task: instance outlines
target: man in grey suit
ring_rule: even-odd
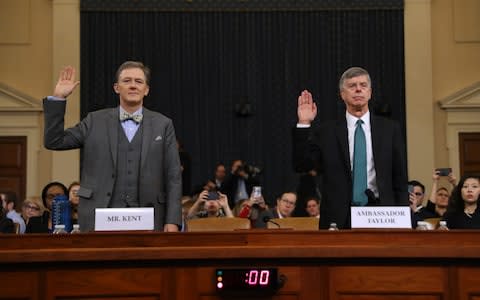
[[[370,76],[366,70],[358,67],[352,67],[345,71],[341,77],[339,83],[340,95],[346,106],[346,113],[337,120],[322,122],[318,128],[311,129],[310,125],[317,115],[317,107],[310,92],[304,90],[298,98],[298,105],[297,109],[298,123],[293,135],[293,160],[294,168],[298,171],[310,171],[315,165],[323,176],[322,202],[320,208],[320,228],[328,228],[329,224],[335,222],[341,228],[347,228],[351,227],[350,212],[350,206],[407,206],[407,177],[404,144],[399,125],[394,121],[370,114],[368,104],[372,93]]]
[[[46,148],[52,150],[63,150],[83,148],[81,186],[78,192],[80,199],[78,210],[78,220],[82,231],[90,231],[94,229],[94,220],[95,208],[118,207],[154,207],[155,217],[154,224],[155,230],[178,231],[178,224],[181,224],[181,205],[180,201],[182,188],[181,171],[173,123],[170,119],[159,113],[151,111],[143,107],[143,101],[149,90],[150,70],[140,62],[128,61],[119,66],[113,88],[119,96],[120,107],[105,109],[89,113],[82,121],[72,128],[64,129],[64,117],[67,98],[79,84],[75,79],[75,68],[68,66],[61,71],[53,95],[43,100],[45,122],[44,143]]]

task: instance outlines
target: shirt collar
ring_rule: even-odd
[[[346,114],[347,126],[349,128],[355,128],[357,122],[359,118],[355,116],[354,116],[347,111],[346,110]],[[369,128],[370,126],[370,113],[368,110],[360,119],[363,121],[365,128]]]

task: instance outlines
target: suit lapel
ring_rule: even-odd
[[[376,153],[381,153],[382,144],[382,140],[380,137],[385,135],[381,134],[382,127],[379,123],[380,120],[371,114],[370,115],[370,126],[372,145],[372,153],[374,161],[375,166],[378,166],[376,161],[375,160],[376,156],[377,157]]]
[[[107,119],[107,128],[109,143],[110,150],[113,163],[114,166],[116,170],[116,168],[118,145],[118,139],[119,125],[119,112],[119,108],[117,107],[116,109],[112,109],[109,113],[109,115]]]
[[[141,155],[141,168],[143,168],[144,164],[145,164],[149,148],[151,143],[153,130],[152,125],[153,127],[152,116],[149,110],[147,110],[144,106],[143,111],[143,115],[144,117],[142,122],[143,130],[142,144]]]
[[[339,119],[336,124],[336,135],[339,146],[340,151],[343,158],[345,168],[350,171],[351,169],[350,157],[349,152],[348,133],[346,121],[345,117]]]

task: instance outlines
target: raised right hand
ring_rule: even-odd
[[[54,91],[53,96],[59,98],[67,98],[74,90],[79,84],[80,82],[79,81],[75,81],[75,72],[76,72],[74,68],[70,66],[66,66],[60,71],[59,78],[55,87]]]
[[[298,105],[297,109],[298,121],[301,124],[309,125],[312,123],[316,116],[317,112],[317,108],[315,103],[313,100],[312,94],[307,90],[304,90],[298,98]]]

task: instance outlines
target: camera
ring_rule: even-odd
[[[243,171],[249,175],[250,177],[254,177],[262,173],[262,171],[263,171],[261,167],[244,163],[236,170],[236,174],[238,175],[239,173]]]
[[[219,195],[218,192],[214,191],[209,191],[207,196],[206,200],[217,200],[219,199]]]
[[[452,171],[452,169],[450,168],[437,168],[436,171],[436,173],[437,171],[439,176],[448,176]]]

